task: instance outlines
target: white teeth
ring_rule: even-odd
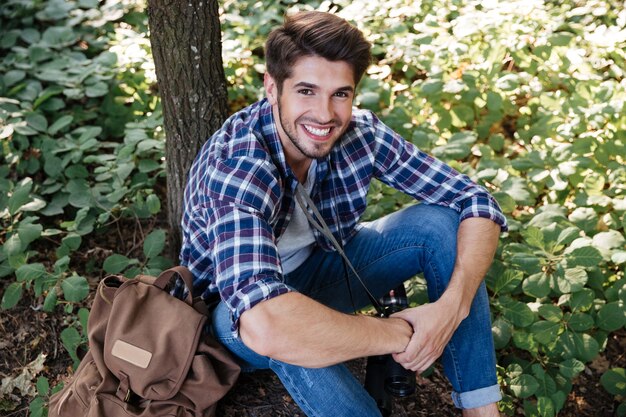
[[[307,125],[303,125],[306,130],[311,133],[318,136],[327,136],[331,129],[330,128],[322,129],[313,128],[313,127]]]

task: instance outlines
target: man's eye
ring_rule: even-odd
[[[350,96],[348,96],[348,93],[344,92],[338,92],[334,94],[336,95],[335,96],[342,98],[346,98]]]
[[[310,89],[302,89],[298,90],[298,93],[304,95],[312,95],[313,93],[314,92]]]

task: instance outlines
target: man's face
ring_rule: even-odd
[[[298,173],[300,167],[308,167],[311,159],[325,157],[346,130],[351,119],[355,86],[352,68],[346,62],[340,61],[333,62],[317,56],[301,57],[292,68],[292,76],[284,81],[281,93],[278,93],[278,87],[271,76],[266,73],[265,86],[269,100],[272,105],[275,118],[278,122],[277,128],[287,161],[292,169]]]

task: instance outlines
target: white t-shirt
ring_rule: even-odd
[[[295,207],[288,225],[277,245],[284,275],[291,272],[301,265],[310,255],[314,249],[315,240],[312,229],[306,216],[299,204],[295,201]],[[308,171],[307,179],[303,186],[307,193],[310,195],[315,181],[315,173],[317,161],[313,160]]]

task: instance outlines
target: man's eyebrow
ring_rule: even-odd
[[[303,81],[297,83],[292,87],[297,88],[298,88],[302,87],[312,89],[318,89],[319,87],[318,85],[311,83]],[[354,92],[354,89],[355,90],[353,86],[347,85],[349,86],[344,86],[340,87],[335,90],[337,92],[341,91],[344,92]]]
[[[318,88],[318,86],[314,84],[303,81],[297,83],[294,85],[294,89],[296,87],[303,87],[307,88],[314,89]]]

